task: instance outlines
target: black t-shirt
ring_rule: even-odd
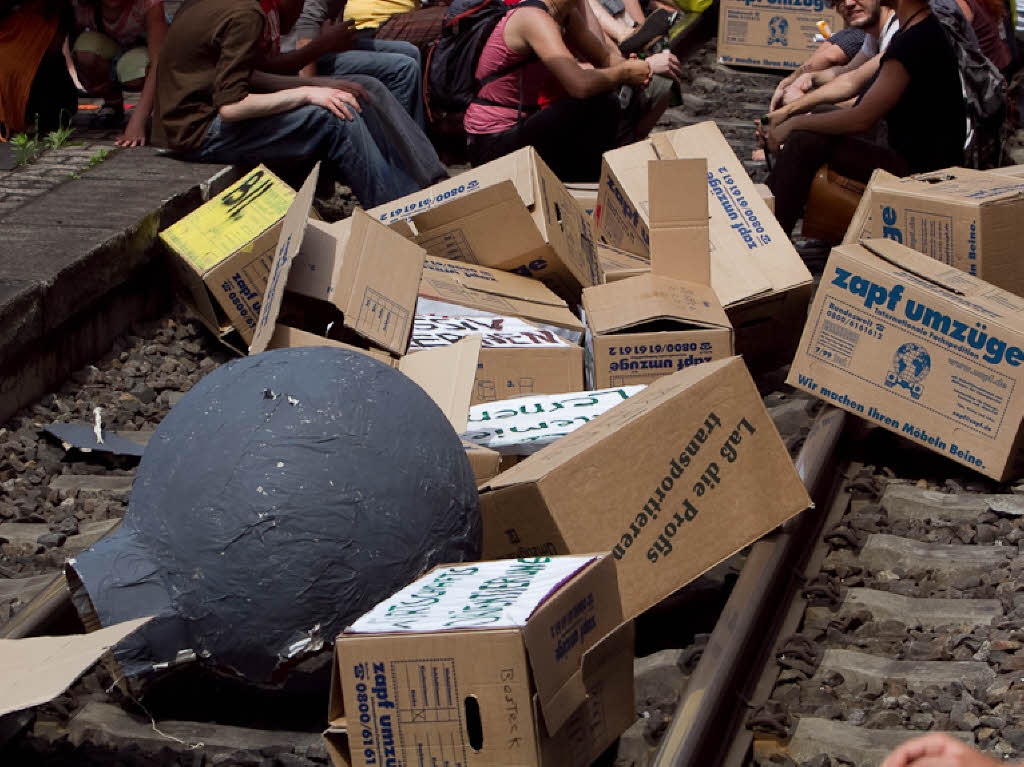
[[[924,19],[896,33],[882,57],[881,68],[889,61],[899,61],[909,74],[909,83],[899,101],[886,116],[890,146],[906,160],[912,172],[919,173],[962,164],[966,132],[966,118],[963,93],[954,51],[938,19],[929,13]]]
[[[852,60],[860,50],[863,44],[866,34],[862,29],[852,27],[841,29],[828,38],[828,42],[838,46],[848,58]]]

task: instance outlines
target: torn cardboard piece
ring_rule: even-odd
[[[470,408],[467,431],[462,434],[464,440],[495,450],[502,455],[519,456],[532,454],[549,445],[642,391],[643,386],[634,385],[591,391],[553,395],[538,395],[475,405]]]
[[[708,286],[677,280],[648,273],[584,290],[583,304],[588,325],[587,340],[587,386],[598,388],[648,383],[659,377],[687,367],[733,356],[733,332],[727,316],[712,289]]]
[[[873,174],[844,242],[856,241],[863,237],[888,238],[1018,295],[1024,295],[1024,265],[1019,256],[1018,234],[1024,213],[1024,179],[1009,173],[950,168],[929,173],[901,178],[879,170]]]
[[[539,554],[611,550],[615,556],[624,611],[628,618],[640,614],[727,557],[811,505],[810,500],[742,359],[735,357],[686,369],[659,379],[608,412],[517,464],[481,487],[485,558],[502,558],[520,552]]]
[[[295,191],[261,164],[226,190],[160,233],[160,238],[172,253],[172,262],[189,293],[193,305],[202,322],[217,335],[223,335],[233,325],[247,344],[252,340],[284,216],[295,199]]]
[[[1024,377],[1024,300],[888,239],[874,239],[832,250],[787,382],[998,481],[1021,475],[1021,441],[1024,401],[1020,385]]]
[[[614,565],[609,557],[592,555],[475,563],[438,568],[380,605],[338,637],[326,741],[336,767],[360,767],[384,763],[389,753],[414,754],[425,764],[510,765],[517,767],[559,767],[588,764],[632,722],[632,624],[623,625]],[[359,707],[369,689],[372,706]]]
[[[660,159],[705,158],[707,163],[707,199],[711,253],[711,284],[729,316],[736,333],[736,349],[753,369],[760,370],[781,366],[791,359],[810,297],[812,278],[790,241],[758,193],[742,165],[713,121],[653,135],[650,139],[604,153],[597,225],[598,237],[611,245],[645,257],[650,255],[649,163]]]
[[[293,327],[298,322],[310,323],[299,329],[361,345],[370,345],[401,356],[407,350],[424,255],[421,249],[357,209],[350,218],[344,237],[337,237],[328,225],[306,220],[316,180],[311,176],[296,199],[285,221],[259,321],[250,351],[254,353],[267,349],[279,321]],[[304,303],[293,297],[285,298],[285,289],[305,298]]]
[[[402,222],[398,230],[415,233],[416,240],[426,248],[430,256],[509,271],[540,280],[569,302],[578,303],[582,287],[598,283],[599,275],[592,222],[531,146],[527,147],[415,193],[370,210],[369,214],[389,227]],[[340,237],[348,225],[345,219],[330,226]]]
[[[474,389],[474,377],[477,369],[480,350],[480,337],[472,335],[448,346],[427,350],[415,357],[407,355],[397,359],[379,350],[359,348],[278,324],[267,349],[327,346],[362,353],[399,370],[420,386],[443,411],[457,433],[465,432],[470,402]]]
[[[0,689],[0,716],[49,702],[62,694],[109,650],[149,621],[149,616],[123,622],[87,634],[35,637],[14,640],[0,639],[0,676],[4,681]]]
[[[428,257],[424,260],[416,313],[454,316],[470,314],[474,316],[514,316],[523,318],[544,328],[552,328],[571,341],[578,342],[582,337],[584,326],[562,299],[537,280],[497,270],[445,259]]]
[[[416,315],[409,352],[446,346],[470,335],[479,335],[482,343],[476,373],[471,404],[500,400],[536,393],[550,394],[582,390],[583,386],[583,351],[581,347],[554,333],[516,317],[446,317],[435,315]]]

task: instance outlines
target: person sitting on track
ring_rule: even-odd
[[[957,58],[941,24],[924,0],[885,0],[894,3],[900,27],[882,58],[877,78],[856,105],[850,108],[798,115],[767,127],[767,147],[778,156],[766,182],[776,196],[776,216],[788,235],[803,211],[814,175],[824,163],[839,174],[866,183],[874,169],[882,168],[897,175],[925,172],[962,164],[968,126]],[[884,145],[868,134],[884,117],[888,128],[888,143]]]
[[[355,74],[346,80],[281,76],[258,71],[265,20],[257,0],[185,0],[170,28],[157,70],[157,87],[153,136],[155,144],[172,149],[193,161],[246,165],[325,162],[367,208],[404,196],[448,176],[428,139],[384,86],[373,78]]]
[[[879,767],[1023,767],[1019,764],[1013,764],[987,757],[973,748],[950,736],[943,733],[931,733],[905,742],[889,754]]]
[[[168,28],[163,0],[77,0],[73,4],[76,30],[73,36],[72,56],[79,79],[88,94],[105,99],[94,119],[96,124],[106,127],[120,127],[125,116],[123,91],[141,91],[139,100],[133,110],[122,135],[115,142],[118,146],[131,147],[144,145],[147,140],[147,122],[151,116],[156,85],[155,69]]]
[[[327,12],[327,3],[317,0],[260,0],[260,6],[266,18],[264,44],[265,55],[259,66],[260,70],[276,74],[333,77],[345,77],[355,74],[370,76],[382,82],[403,106],[420,128],[424,127],[424,110],[422,94],[420,53],[415,45],[398,41],[376,41],[371,37],[358,35],[353,23],[325,17],[315,26],[320,32],[309,39],[299,38],[291,51],[282,52],[282,43],[299,19],[306,15],[304,36],[309,34],[308,22]],[[307,5],[314,6],[307,14]]]
[[[621,86],[645,87],[654,75],[665,75],[678,81],[681,69],[677,58],[667,50],[644,59],[625,59],[590,32],[575,0],[544,0],[544,7],[525,6],[514,8],[499,21],[485,43],[476,67],[476,79],[483,84],[465,114],[463,123],[467,134],[469,156],[474,166],[531,144],[559,177],[566,181],[596,181],[600,173],[601,155],[619,141],[620,104],[616,91]],[[578,63],[570,48],[594,66],[588,69]],[[559,96],[542,104],[546,93],[557,88]],[[654,110],[663,109],[668,99],[660,99]]]

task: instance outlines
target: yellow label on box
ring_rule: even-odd
[[[223,192],[161,233],[163,241],[189,263],[198,273],[203,274],[245,246],[284,217],[296,194],[292,188],[261,165]]]

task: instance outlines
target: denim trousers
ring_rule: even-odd
[[[384,86],[372,77],[354,75],[349,78],[367,89],[368,99],[361,100],[362,112],[351,121],[340,119],[323,107],[308,105],[270,116],[231,122],[215,119],[200,147],[187,155],[187,159],[212,163],[254,165],[258,163],[287,164],[299,161],[320,160],[335,168],[339,181],[349,186],[366,209],[414,192],[448,175],[429,141]]]
[[[317,63],[317,74],[326,77],[345,77],[358,74],[371,76],[382,82],[406,110],[419,127],[424,127],[424,108],[422,94],[422,84],[421,61],[419,49],[411,43],[402,41],[376,40],[370,37],[359,36],[352,49],[343,52],[328,54],[320,58]]]

